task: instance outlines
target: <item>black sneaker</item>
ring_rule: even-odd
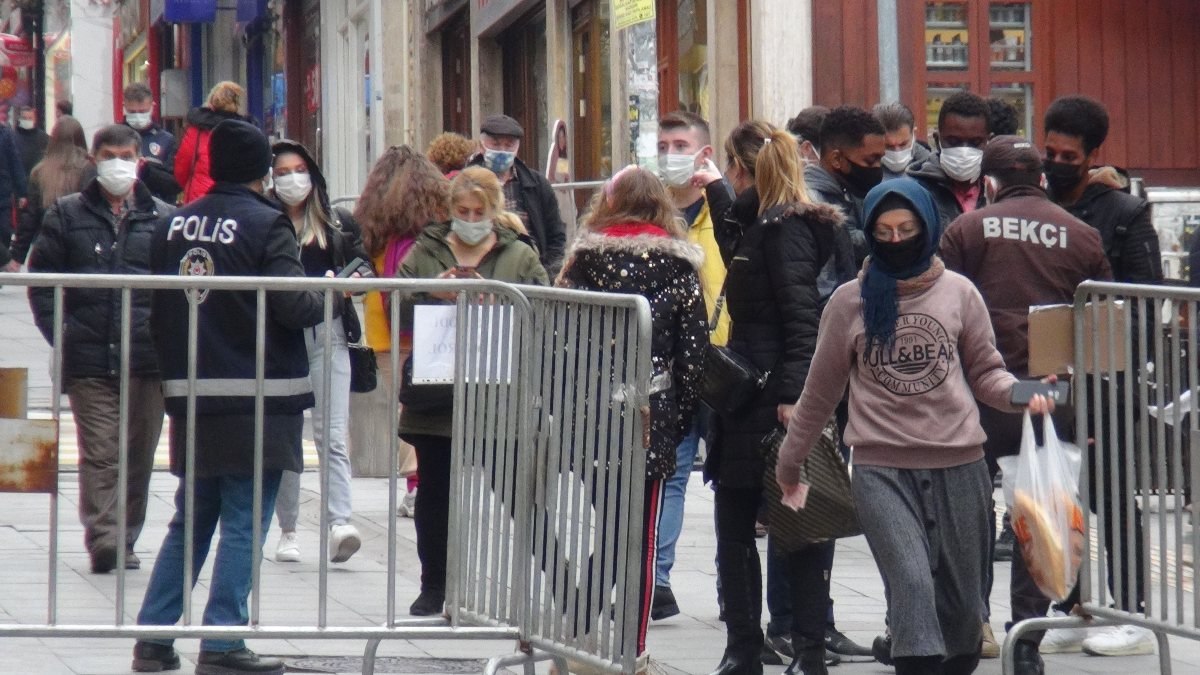
[[[998,536],[994,546],[993,561],[999,562],[1012,560],[1014,554],[1015,536],[1011,526],[1011,523],[1006,517],[1003,528]]]
[[[141,566],[140,558],[136,555],[132,549],[127,549],[125,560],[125,570],[140,570]]]
[[[886,666],[893,666],[892,651],[892,639],[890,634],[880,635],[875,637],[872,646],[872,654],[876,661]]]
[[[765,637],[765,644],[777,653],[789,659],[793,659],[795,656],[793,648],[791,636],[786,634],[776,635],[767,634]]]
[[[271,657],[261,657],[246,647],[238,650],[227,652],[201,651],[197,663],[195,675],[240,675],[244,674],[267,675],[282,675],[284,668],[283,662],[279,659]]]
[[[131,669],[136,672],[158,672],[176,670],[180,669],[180,658],[172,646],[141,641],[135,643]]]
[[[833,626],[827,626],[825,634],[825,647],[827,651],[846,657],[873,657],[873,649],[859,645],[840,632]]]
[[[773,649],[769,643],[764,642],[760,656],[760,662],[764,665],[777,666],[781,666],[786,663],[780,653]]]
[[[655,621],[666,619],[681,613],[674,595],[670,587],[656,585],[654,591],[651,609],[650,618]]]
[[[98,547],[91,552],[91,571],[95,574],[104,574],[112,571],[116,567],[117,559],[117,550],[112,547]]]
[[[445,597],[443,592],[423,590],[412,604],[409,610],[410,615],[415,616],[434,616],[442,614],[444,610]]]

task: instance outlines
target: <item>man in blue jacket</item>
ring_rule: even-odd
[[[203,622],[207,625],[246,625],[254,559],[253,500],[256,479],[261,479],[261,532],[266,536],[282,471],[303,469],[301,447],[304,410],[315,405],[302,329],[323,321],[323,295],[314,291],[277,291],[267,294],[265,335],[256,336],[258,308],[256,291],[195,291],[198,314],[195,382],[189,381],[189,294],[181,290],[155,291],[151,323],[162,375],[167,414],[171,417],[170,449],[172,473],[184,477],[189,435],[194,433],[194,551],[207,552],[218,523],[222,529]],[[210,139],[211,174],[216,183],[208,194],[159,222],[151,246],[151,267],[157,275],[304,277],[292,224],[262,193],[272,157],[268,139],[255,127],[238,119],[217,124]],[[174,625],[181,617],[183,605],[184,545],[186,479],[181,481],[175,497],[176,511],[154,568],[138,618],[139,625]],[[240,640],[204,639],[195,672],[199,675],[284,672],[280,660],[259,657]],[[179,659],[169,639],[139,641],[134,648],[133,670],[151,672],[179,668]],[[266,342],[261,475],[255,476],[256,346],[259,340]],[[195,398],[195,420],[187,415],[189,397]]]
[[[141,138],[141,154],[144,159],[139,177],[155,196],[169,204],[176,204],[182,189],[174,177],[174,167],[177,144],[175,137],[153,121],[153,93],[145,83],[132,83],[123,90],[124,123],[138,132]]]

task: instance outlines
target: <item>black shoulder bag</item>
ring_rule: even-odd
[[[753,400],[765,387],[769,374],[761,371],[747,358],[724,346],[718,346],[710,343],[705,351],[700,396],[707,405],[719,414],[729,416],[741,410]],[[725,302],[725,288],[723,284],[710,325],[710,334],[716,330]]]

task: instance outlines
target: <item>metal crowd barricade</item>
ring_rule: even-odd
[[[60,419],[65,288],[107,288],[121,291],[121,363],[128,364],[132,345],[131,308],[135,292],[182,291],[189,303],[185,512],[194,514],[195,408],[199,306],[202,292],[254,294],[256,339],[253,576],[248,626],[196,625],[190,593],[185,593],[182,620],[175,626],[138,626],[131,619],[141,598],[128,599],[124,547],[118,547],[111,621],[65,619],[59,599],[60,556],[57,500],[53,491],[44,619],[0,624],[0,637],[364,639],[364,673],[373,673],[376,652],[383,639],[518,639],[519,652],[492,660],[488,670],[552,658],[565,673],[567,657],[613,672],[632,672],[636,659],[637,588],[645,459],[641,450],[650,386],[650,326],[648,305],[641,297],[519,287],[493,281],[234,277],[165,277],[120,275],[0,274],[0,284],[52,288],[55,306],[52,402],[54,420]],[[324,377],[312,384],[330,398],[334,307],[344,293],[376,290],[390,296],[390,322],[397,327],[405,296],[450,291],[457,296],[453,445],[447,609],[449,620],[396,617],[398,437],[391,435],[385,605],[365,623],[329,617],[329,560],[319,556],[316,613],[306,625],[297,625],[295,610],[264,607],[259,566],[264,533],[261,528],[266,323],[270,293],[307,290],[324,295],[324,329],[314,336],[324,344]],[[117,541],[125,541],[129,449],[128,368],[121,368]],[[328,434],[318,448],[322,460],[320,552],[328,549]],[[400,386],[399,329],[391,331],[392,378],[379,383],[395,401]],[[184,579],[192,578],[193,526],[189,517],[185,528]],[[398,426],[398,411],[393,409],[391,429]],[[380,588],[365,594],[377,599]]]
[[[1093,444],[1085,451],[1080,480],[1080,498],[1085,507],[1085,543],[1079,581],[1081,616],[1024,620],[1010,631],[1004,645],[1003,666],[1006,675],[1014,673],[1013,650],[1020,636],[1031,630],[1132,624],[1146,628],[1156,634],[1161,673],[1172,672],[1168,635],[1200,640],[1200,596],[1195,593],[1194,566],[1200,547],[1190,525],[1192,486],[1200,484],[1200,468],[1194,452],[1200,442],[1194,389],[1199,380],[1196,347],[1199,327],[1200,289],[1090,282],[1082,284],[1075,295],[1073,396],[1076,414],[1076,437]]]

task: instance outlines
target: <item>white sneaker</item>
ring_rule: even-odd
[[[278,542],[275,554],[275,560],[278,562],[300,562],[300,551],[296,533],[294,532],[282,532]]]
[[[397,516],[401,517],[414,518],[416,509],[415,504],[415,500],[418,487],[406,493],[397,506]]]
[[[1046,631],[1040,645],[1039,652],[1045,654],[1076,653],[1081,650],[1084,642],[1089,636],[1088,628],[1060,628]],[[1069,615],[1059,610],[1052,610],[1049,615],[1052,618],[1065,617]]]
[[[330,562],[339,563],[349,560],[361,547],[361,537],[356,527],[350,524],[331,525],[329,538]]]
[[[1153,632],[1148,629],[1131,625],[1122,625],[1109,628],[1083,641],[1082,648],[1084,653],[1095,656],[1120,656],[1153,654],[1156,641]]]

